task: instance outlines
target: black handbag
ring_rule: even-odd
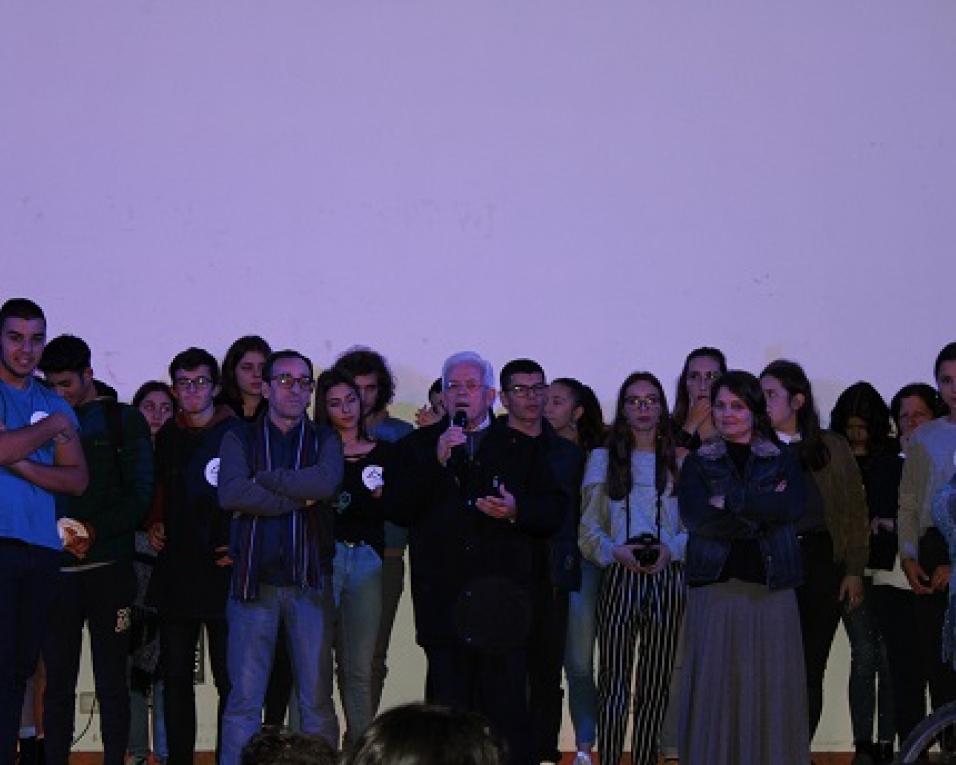
[[[871,569],[893,570],[898,550],[898,538],[895,532],[880,528],[877,532],[870,535],[869,542],[869,558],[867,566]]]
[[[918,554],[918,561],[920,566],[927,575],[931,576],[937,567],[941,565],[949,565],[950,561],[947,543],[941,532],[936,527],[929,527],[919,541]]]

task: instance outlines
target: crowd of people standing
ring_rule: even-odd
[[[655,764],[680,654],[678,747],[681,765],[753,762],[806,763],[823,706],[823,678],[837,626],[843,622],[852,647],[848,694],[857,765],[891,762],[894,748],[924,715],[927,687],[934,708],[956,698],[954,616],[947,613],[956,520],[956,342],[942,348],[932,369],[935,384],[907,384],[887,404],[871,384],[859,381],[841,393],[824,430],[807,373],[795,361],[776,359],[757,374],[730,368],[721,350],[702,346],[686,356],[671,410],[664,384],[651,371],[634,371],[620,386],[608,425],[592,388],[571,376],[548,380],[542,365],[527,357],[506,362],[496,377],[490,361],[469,350],[448,357],[413,425],[388,414],[396,386],[385,357],[366,346],[350,349],[319,375],[305,353],[274,349],[257,335],[238,338],[220,362],[202,347],[186,348],[168,363],[168,381],[146,381],[128,405],[93,374],[92,351],[81,338],[65,334],[47,341],[45,315],[34,302],[17,297],[0,306],[0,617],[0,762],[36,760],[41,727],[47,763],[66,765],[71,746],[82,630],[88,627],[105,763],[144,762],[150,752],[171,765],[192,763],[196,741],[195,654],[204,632],[217,699],[217,763],[238,765],[249,739],[287,724],[345,750],[357,748],[380,708],[392,631],[409,558],[416,639],[428,660],[421,697],[430,703],[483,715],[513,764],[557,762],[565,673],[579,764],[621,761],[630,716],[634,765]],[[23,693],[31,686],[43,709],[42,727],[26,713]],[[334,678],[346,728],[341,732],[333,703]]]

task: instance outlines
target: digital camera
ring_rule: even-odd
[[[646,567],[654,565],[657,561],[660,553],[658,545],[660,544],[659,539],[651,533],[644,533],[637,536],[629,538],[625,544],[634,546],[633,554],[636,562],[641,566]]]

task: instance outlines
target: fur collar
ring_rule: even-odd
[[[726,442],[721,437],[716,437],[706,442],[697,450],[697,454],[703,459],[714,460],[720,459],[727,454]],[[778,446],[768,439],[758,436],[750,444],[752,453],[759,458],[771,458],[779,456],[781,452]]]

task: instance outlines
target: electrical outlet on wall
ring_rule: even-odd
[[[98,705],[95,693],[91,691],[86,692],[81,692],[79,695],[79,710],[81,714],[98,713]]]

